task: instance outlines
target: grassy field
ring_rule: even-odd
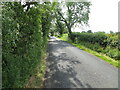
[[[120,68],[120,64],[117,64],[120,62],[109,57],[104,54],[100,53],[97,52],[87,48],[84,46],[80,44],[72,43],[71,40],[68,39],[68,34],[63,34],[63,36],[58,38],[69,43],[79,48],[80,48],[80,49],[92,54],[93,55],[94,55],[102,59],[103,60],[104,60],[110,64],[112,64],[112,65],[117,67]]]

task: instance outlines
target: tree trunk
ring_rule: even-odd
[[[72,41],[73,43],[75,40],[75,36],[73,35],[72,34],[71,28],[68,24],[67,29],[68,27],[68,33],[69,31],[68,36]]]
[[[71,33],[72,35],[71,27],[68,25],[67,24],[68,32],[69,32],[68,35],[71,40]]]

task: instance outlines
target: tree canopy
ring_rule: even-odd
[[[74,25],[77,23],[82,24],[80,25],[88,24],[90,9],[90,7],[91,3],[89,2],[66,2],[64,5],[65,8],[66,6],[66,13],[67,13],[65,17],[65,13],[62,13],[62,9],[65,9],[63,7],[57,6],[57,12],[56,10],[58,17],[59,15],[59,20],[64,22],[67,28],[70,35],[71,35],[72,32],[71,29],[73,26]]]

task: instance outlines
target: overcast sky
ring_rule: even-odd
[[[120,0],[91,0],[92,3],[90,17],[89,15],[90,19],[89,21],[90,27],[86,29],[86,28],[82,29],[86,31],[89,29],[90,29],[94,32],[98,31],[102,31],[109,32],[110,30],[116,32],[118,31],[118,3]],[[76,29],[73,30],[75,31],[81,31],[80,28],[76,28]]]

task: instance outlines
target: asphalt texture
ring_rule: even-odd
[[[47,59],[47,69],[45,77],[44,87],[47,88],[118,88],[118,69],[97,57],[90,54],[66,42],[62,41],[55,37],[50,37],[50,38],[47,51],[48,54]]]

